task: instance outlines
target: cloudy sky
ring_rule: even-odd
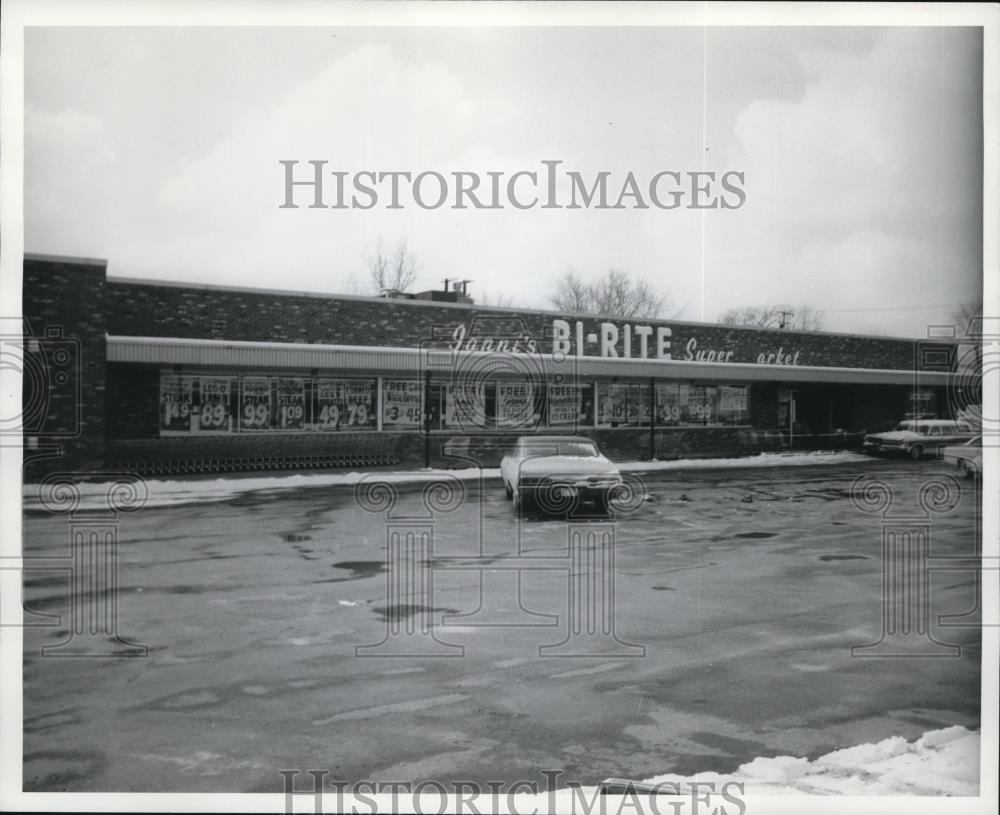
[[[406,240],[421,262],[417,289],[439,287],[443,278],[471,278],[473,296],[545,308],[555,278],[570,266],[587,279],[617,267],[647,278],[684,309],[682,319],[712,319],[733,306],[788,302],[822,309],[827,329],[923,337],[928,323],[949,322],[957,304],[981,297],[981,35],[970,28],[417,28],[33,28],[25,36],[25,251],[107,258],[110,275],[349,293],[364,283],[363,253],[377,241]],[[352,209],[283,209],[283,160],[315,160],[341,171],[539,171],[542,160],[556,159],[588,178],[601,171],[647,178],[659,171],[735,170],[745,173],[746,204],[735,210],[554,210]]]

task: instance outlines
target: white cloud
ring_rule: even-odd
[[[718,310],[748,302],[791,301],[832,309],[827,324],[868,330],[880,319],[890,333],[904,331],[919,333],[934,311],[893,313],[893,307],[956,302],[973,299],[980,271],[977,133],[969,87],[976,76],[953,65],[945,71],[932,34],[918,30],[884,31],[867,53],[804,48],[799,55],[807,82],[798,100],[760,98],[745,107],[734,126],[746,167],[750,201],[727,237],[712,246],[716,268],[738,263],[752,273],[756,285],[722,295]],[[869,306],[886,308],[884,316],[835,310]]]
[[[72,109],[53,111],[39,109],[28,103],[24,112],[25,142],[25,211],[28,218],[52,217],[61,212],[72,212],[75,201],[64,196],[65,178],[80,177],[86,178],[96,185],[101,175],[117,157],[104,121],[97,116]]]

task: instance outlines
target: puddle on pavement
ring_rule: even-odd
[[[23,728],[25,733],[38,733],[52,728],[80,724],[82,720],[77,708],[69,708],[24,719]]]
[[[657,586],[652,586],[652,589],[658,591],[676,591],[676,588],[667,586],[659,585],[655,585]]]
[[[24,770],[23,790],[27,792],[40,791],[66,791],[68,787],[78,788],[80,784],[92,779],[104,771],[108,762],[105,754],[95,750],[76,749],[69,751],[40,751],[23,754]]]
[[[731,537],[742,539],[765,539],[775,537],[779,534],[778,533],[768,532],[753,531],[751,532],[737,533]]]
[[[866,556],[856,555],[844,555],[837,554],[833,555],[823,555],[819,557],[819,560],[827,562],[830,561],[844,561],[849,560],[870,559]]]
[[[292,543],[297,542],[303,542],[312,540],[311,536],[296,532],[286,532],[281,535],[283,541]]]
[[[314,581],[314,583],[323,583],[342,582],[373,577],[383,572],[385,568],[385,561],[345,561],[332,564],[333,568],[345,570],[351,572],[350,576],[341,578],[330,578]]]
[[[399,604],[395,605],[382,607],[377,607],[372,610],[376,613],[381,616],[384,621],[394,622],[409,618],[420,612],[457,614],[459,610],[452,608],[444,608],[432,607],[416,604]]]
[[[181,584],[167,587],[161,590],[171,594],[199,594],[218,590],[216,587],[195,586],[187,584]],[[153,591],[158,590],[154,588]]]
[[[446,557],[427,559],[421,561],[422,564],[438,569],[453,567],[475,567],[489,565],[508,556],[504,555],[484,555],[480,557]]]
[[[25,577],[24,582],[25,588],[42,588],[67,585],[70,577],[68,568],[64,574],[33,578]]]

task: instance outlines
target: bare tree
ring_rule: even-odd
[[[654,318],[663,316],[665,312],[673,312],[670,317],[678,317],[684,309],[675,309],[667,295],[658,291],[647,281],[623,270],[610,269],[605,276],[593,283],[586,283],[576,271],[570,268],[557,279],[554,293],[550,297],[551,303],[560,310],[571,312],[609,314],[625,318]]]
[[[956,330],[956,336],[960,338],[960,346],[971,346],[974,350],[974,361],[977,368],[982,365],[982,345],[981,336],[983,329],[982,323],[983,309],[983,300],[960,304],[951,316]],[[970,361],[967,353],[962,353],[962,359]]]
[[[775,304],[773,305],[745,306],[728,310],[722,314],[719,321],[725,325],[783,329],[805,331],[817,331],[823,328],[825,321],[825,313],[808,305],[794,306],[787,304]]]
[[[553,305],[563,311],[576,312],[586,312],[595,310],[589,287],[574,269],[569,268],[557,279],[555,291],[550,298]]]
[[[391,250],[385,248],[380,238],[373,248],[364,250],[363,258],[367,268],[371,286],[376,293],[387,292],[404,292],[415,282],[420,262],[409,249],[406,240],[399,240]]]
[[[508,308],[516,307],[517,304],[513,296],[502,292],[483,291],[478,301],[481,305]]]

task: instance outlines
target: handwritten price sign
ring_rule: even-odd
[[[271,424],[271,391],[269,379],[262,377],[247,377],[242,380],[241,387],[241,410],[240,423],[241,429],[254,431],[269,429]]]

